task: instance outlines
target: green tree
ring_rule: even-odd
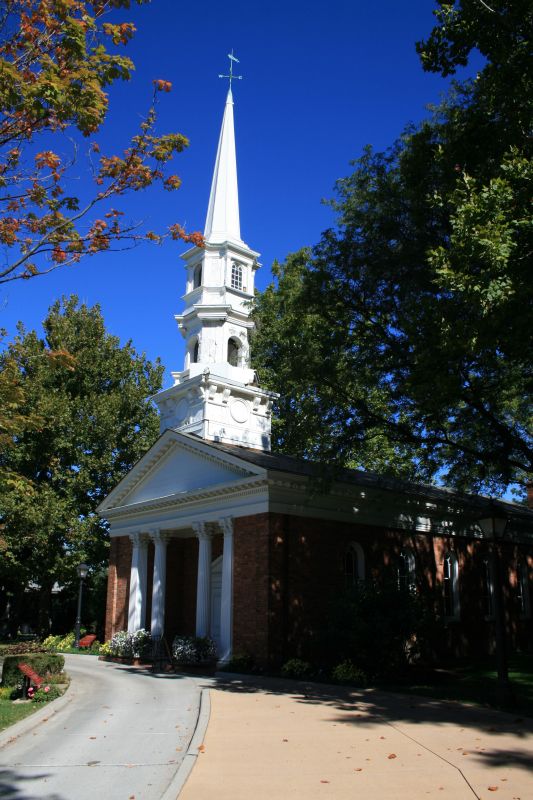
[[[278,283],[257,300],[254,359],[270,387],[290,394],[282,404],[279,439],[293,450],[342,465],[352,463],[375,469],[377,463],[367,442],[375,442],[390,469],[421,478],[437,477],[463,489],[503,492],[510,484],[524,485],[533,468],[532,404],[533,290],[529,265],[533,251],[531,146],[533,65],[524,55],[531,50],[532,12],[529,4],[499,2],[491,12],[475,1],[441,5],[437,25],[427,42],[417,45],[425,67],[448,73],[465,62],[472,47],[479,48],[488,61],[475,81],[455,86],[449,97],[419,127],[410,129],[384,154],[369,149],[355,162],[353,174],[337,183],[337,228],[325,232],[315,249],[292,256],[277,271]],[[292,316],[283,322],[287,308]]]
[[[14,440],[5,435],[0,452],[0,474],[9,477],[0,483],[0,582],[17,596],[32,582],[42,588],[40,628],[44,629],[51,589],[55,581],[64,584],[74,579],[76,564],[85,560],[94,570],[106,563],[108,544],[106,526],[95,514],[95,507],[129,470],[157,437],[159,430],[157,412],[146,398],[161,388],[162,368],[136,353],[130,342],[122,346],[117,337],[107,334],[98,305],[89,309],[72,297],[53,304],[44,323],[44,339],[20,326],[18,336],[0,357],[0,376],[15,374],[22,397],[17,398],[17,429]]]
[[[108,49],[126,45],[136,32],[133,23],[107,20],[109,14],[131,6],[131,0],[5,0],[0,11],[0,243],[6,256],[0,266],[0,283],[39,275],[104,250],[123,247],[141,238],[158,241],[167,236],[200,244],[203,238],[197,233],[187,234],[177,223],[164,232],[144,231],[135,224],[124,223],[116,205],[125,193],[140,191],[157,182],[169,191],[180,187],[179,176],[164,173],[166,164],[189,144],[182,134],[155,135],[157,94],[170,91],[171,83],[161,79],[153,80],[154,100],[139,130],[120,155],[101,153],[95,137],[106,118],[108,107],[107,88],[118,80],[129,80],[133,66],[132,60]],[[91,138],[86,169],[89,184],[93,181],[93,191],[81,197],[71,194],[76,147],[70,159],[60,156],[55,150],[71,146],[81,136]]]

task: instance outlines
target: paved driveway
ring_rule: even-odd
[[[193,679],[176,675],[155,675],[136,669],[99,661],[94,657],[66,655],[66,669],[73,679],[68,695],[71,699],[58,713],[53,714],[31,731],[20,736],[0,750],[0,797],[4,800],[33,800],[38,797],[52,800],[159,800],[173,777],[185,754],[198,717],[200,691]]]

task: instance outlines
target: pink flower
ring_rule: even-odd
[[[46,686],[45,688],[44,686],[44,692],[47,693],[50,691],[50,686]]]

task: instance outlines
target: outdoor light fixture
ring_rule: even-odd
[[[84,563],[82,563],[77,566],[77,572],[79,579],[79,588],[77,612],[75,627],[75,642],[74,644],[75,648],[79,648],[80,632],[83,585],[83,581],[87,576],[89,567]]]
[[[478,520],[478,523],[485,537],[492,540],[499,540],[503,538],[507,524],[507,516],[497,507],[491,502],[489,509],[489,515]]]
[[[487,515],[478,520],[478,524],[486,539],[491,542],[491,563],[493,587],[496,655],[498,678],[498,693],[500,702],[505,705],[513,705],[514,697],[509,679],[507,653],[507,636],[502,585],[502,574],[500,558],[500,542],[503,540],[508,521],[504,511],[491,500],[487,507]]]

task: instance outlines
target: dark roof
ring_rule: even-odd
[[[507,513],[531,516],[533,522],[533,511],[522,505],[501,500],[492,500],[486,496],[468,494],[436,486],[416,483],[367,471],[352,469],[329,470],[318,463],[301,458],[288,455],[261,451],[237,445],[208,441],[206,443],[218,450],[268,470],[290,473],[328,482],[333,481],[369,488],[400,492],[407,495],[425,497],[429,500],[436,500],[459,503],[479,513],[488,510],[488,504],[493,503]]]

